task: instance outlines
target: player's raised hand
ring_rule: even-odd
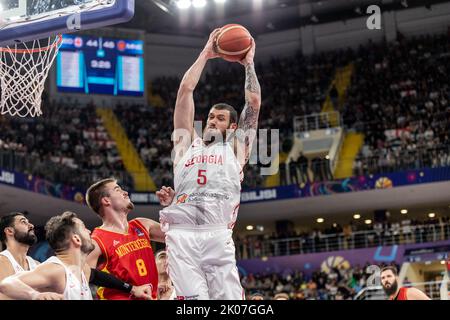
[[[175,191],[170,187],[163,186],[160,191],[157,191],[156,194],[162,206],[167,206],[171,204],[173,199],[175,195]]]
[[[251,48],[250,49],[247,53],[247,54],[243,60],[239,61],[239,63],[245,66],[254,62],[254,59],[256,47],[254,39],[252,38]]]
[[[64,300],[64,296],[65,295],[52,292],[45,292],[41,293],[37,293],[34,297],[33,295],[33,300]]]
[[[131,292],[131,293],[134,297],[143,299],[148,300],[153,300],[152,295],[152,286],[149,284],[144,284],[146,285],[137,286],[133,286]]]
[[[220,28],[216,28],[216,29],[212,31],[209,37],[208,41],[205,46],[203,50],[203,53],[205,53],[207,59],[211,59],[218,58],[219,56],[216,49],[216,40],[218,35],[220,31]]]

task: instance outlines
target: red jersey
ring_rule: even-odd
[[[97,242],[102,252],[105,261],[98,266],[99,270],[110,273],[125,282],[135,286],[147,284],[152,284],[152,293],[154,300],[157,297],[158,275],[156,264],[152,248],[150,242],[150,237],[147,230],[137,219],[129,221],[128,227],[128,233],[124,234],[105,230],[100,228],[95,228],[92,234],[92,238]],[[131,300],[130,294],[119,290],[100,287],[97,292],[98,299],[115,300]]]
[[[401,287],[396,297],[391,300],[408,300],[407,296],[407,292],[408,288],[404,287]]]

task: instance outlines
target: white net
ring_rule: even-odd
[[[62,36],[58,35],[47,39],[33,41],[29,43],[25,43],[17,44],[13,46],[0,48],[0,70],[1,94],[0,113],[3,115],[8,114],[12,116],[26,117],[28,116],[33,117],[42,115],[41,104],[45,81],[62,42]]]

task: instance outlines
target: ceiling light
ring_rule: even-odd
[[[205,7],[207,3],[206,0],[192,0],[192,3],[195,8],[201,8]]]
[[[188,9],[191,5],[191,0],[178,0],[176,3],[177,7],[180,9]]]
[[[428,217],[431,218],[433,218],[437,215],[434,213],[428,213]]]
[[[253,225],[247,225],[246,228],[246,230],[251,231],[254,229]]]
[[[408,212],[408,210],[407,209],[403,209],[399,212],[401,212],[401,214],[407,214]]]
[[[369,225],[370,224],[372,223],[372,220],[368,219],[366,221],[365,219],[365,224]]]
[[[216,3],[224,3],[227,1],[225,0],[215,0]]]
[[[317,223],[323,223],[324,221],[324,219],[323,218],[319,218],[315,221],[317,221]]]
[[[354,214],[353,216],[354,220],[355,218],[356,220],[361,218],[361,215],[359,214]]]

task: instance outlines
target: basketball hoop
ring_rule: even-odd
[[[44,88],[46,78],[56,56],[62,43],[62,35],[57,35],[46,39],[36,40],[26,43],[22,43],[12,46],[0,47],[0,72],[1,92],[0,115],[8,114],[12,116],[26,117],[29,116],[33,117],[42,115],[41,104],[41,98]]]

